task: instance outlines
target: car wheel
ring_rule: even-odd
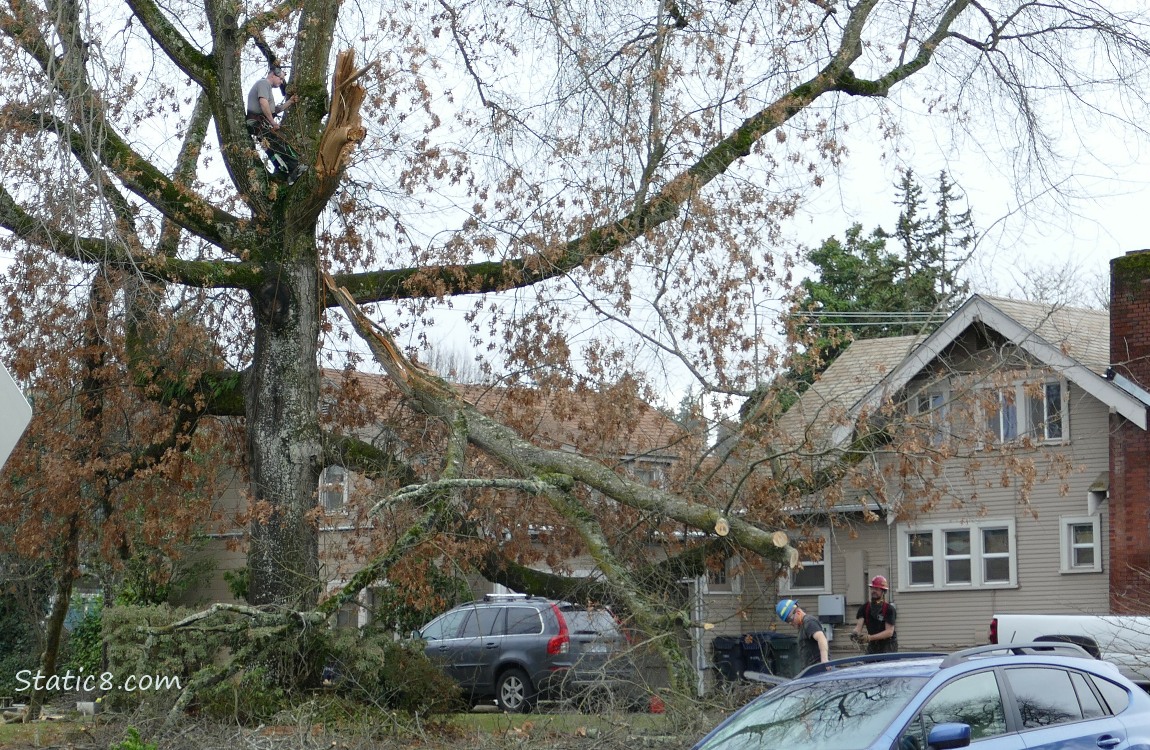
[[[534,695],[530,680],[526,673],[517,668],[510,668],[501,674],[496,687],[496,699],[500,710],[511,713],[524,713],[529,711]]]

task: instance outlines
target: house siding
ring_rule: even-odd
[[[965,477],[963,464],[953,460],[947,474],[957,488],[968,488],[969,507],[922,515],[917,523],[961,522],[971,518],[1015,519],[1016,587],[941,591],[907,591],[896,561],[891,559],[893,598],[898,607],[900,649],[905,651],[959,648],[986,642],[989,623],[995,612],[1104,612],[1108,610],[1109,594],[1106,566],[1109,551],[1106,509],[1100,514],[1100,549],[1102,572],[1061,573],[1061,517],[1087,515],[1088,490],[1100,473],[1108,469],[1107,441],[1109,417],[1107,407],[1074,386],[1068,389],[1070,442],[1061,446],[1040,448],[1034,460],[1041,479],[1045,468],[1065,461],[1072,468],[1065,480],[1054,474],[1035,484],[1028,505],[1017,498],[1017,481],[1010,470],[987,456],[972,478]]]
[[[208,603],[235,603],[239,601],[233,595],[224,574],[239,572],[247,566],[247,551],[244,529],[234,524],[234,519],[242,515],[247,509],[247,486],[240,474],[232,470],[218,498],[213,501],[213,509],[219,518],[208,530],[202,546],[189,556],[189,564],[208,564],[204,578],[188,589],[173,603],[188,606],[198,606]]]

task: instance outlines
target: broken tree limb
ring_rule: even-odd
[[[373,506],[369,513],[376,513],[385,506],[401,502],[416,503],[425,497],[434,496],[443,491],[455,491],[473,489],[500,489],[520,491],[536,495],[544,495],[554,490],[570,488],[572,482],[554,482],[549,479],[479,478],[468,478],[464,479],[442,479],[427,483],[408,485],[394,492]]]
[[[338,54],[332,80],[332,91],[327,123],[319,144],[316,165],[317,174],[321,179],[336,176],[345,168],[355,146],[365,138],[366,132],[360,117],[360,110],[366,95],[366,89],[358,80],[373,66],[369,65],[357,70],[354,61],[354,50],[348,49]]]
[[[468,440],[496,458],[515,473],[528,478],[549,474],[566,474],[615,501],[636,509],[659,514],[707,533],[713,533],[718,520],[725,518],[729,526],[728,539],[740,547],[784,565],[793,565],[798,559],[798,552],[787,543],[778,546],[774,535],[742,519],[726,517],[721,509],[690,501],[674,493],[626,478],[599,462],[576,453],[546,449],[533,444],[505,425],[485,415],[464,400],[452,386],[432,372],[413,363],[404,356],[389,334],[366,316],[346,289],[337,288],[332,278],[325,273],[324,282],[328,292],[341,306],[358,335],[368,344],[376,358],[405,397],[424,412],[448,422],[459,412],[466,414]]]
[[[636,628],[650,638],[653,647],[665,664],[671,680],[671,690],[681,695],[689,694],[694,677],[694,671],[677,638],[680,621],[687,619],[681,612],[669,611],[666,605],[649,596],[627,568],[619,563],[598,521],[592,513],[570,493],[553,490],[545,493],[551,504],[578,532],[600,571],[622,599]]]

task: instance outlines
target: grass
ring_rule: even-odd
[[[25,724],[21,723],[0,724],[0,748],[51,747],[67,746],[78,742],[83,743],[89,740],[88,731],[92,719],[80,720],[70,717],[59,721],[37,721]]]
[[[668,724],[666,715],[635,713],[603,716],[590,714],[558,713],[505,714],[506,713],[486,713],[453,714],[447,723],[459,729],[490,733],[545,733],[579,735],[592,731],[599,732],[618,729],[623,724],[632,732],[645,734],[662,733]]]

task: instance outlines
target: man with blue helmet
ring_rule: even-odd
[[[791,623],[798,631],[798,638],[800,669],[816,663],[829,661],[829,645],[821,624],[817,618],[804,612],[793,599],[784,599],[779,601],[776,607],[776,613],[780,620]]]

